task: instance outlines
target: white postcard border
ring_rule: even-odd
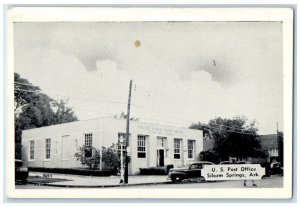
[[[292,194],[292,120],[293,110],[292,106],[293,100],[293,9],[269,8],[77,8],[73,8],[67,7],[63,8],[55,7],[51,8],[43,7],[36,7],[32,8],[28,7],[15,7],[8,10],[8,29],[7,33],[8,41],[7,45],[8,49],[7,90],[8,97],[7,106],[7,167],[7,195],[12,198],[160,198],[164,199],[177,198],[185,199],[192,198],[268,198],[274,199],[291,198]],[[226,188],[222,189],[144,189],[119,188],[87,189],[45,189],[41,190],[33,189],[15,189],[14,178],[14,121],[13,110],[14,106],[13,79],[14,65],[13,52],[13,22],[113,22],[116,21],[212,21],[283,21],[283,69],[284,91],[284,159],[285,167],[284,184],[283,188],[259,188],[245,189],[241,188],[230,189]]]

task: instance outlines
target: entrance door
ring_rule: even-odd
[[[74,156],[74,150],[75,148],[74,143],[69,135],[64,135],[63,137],[62,135],[61,148],[61,167],[63,167],[68,168],[72,162],[70,162]]]
[[[159,153],[159,159],[158,157],[159,161],[159,166],[164,166],[164,149],[159,149],[158,152],[159,150],[158,155]]]

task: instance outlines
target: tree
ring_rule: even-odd
[[[114,115],[114,118],[127,119],[127,113],[126,115],[123,111],[118,117],[118,115]],[[130,120],[135,121],[139,121],[139,118],[133,117],[131,117]]]
[[[211,151],[218,156],[220,160],[227,160],[231,157],[235,157],[239,159],[245,159],[249,157],[267,157],[267,152],[263,151],[259,139],[258,139],[256,123],[254,121],[247,124],[247,118],[242,116],[243,117],[235,117],[231,119],[224,119],[220,117],[210,120],[206,127],[209,129],[211,138],[214,139],[214,145]]]
[[[278,130],[277,134],[278,144],[278,153],[279,159],[278,161],[282,164],[280,165],[284,166],[283,151],[283,140],[284,136],[283,132],[279,132]]]
[[[188,128],[193,129],[201,130],[203,131],[203,135],[204,139],[209,138],[210,138],[210,132],[209,128],[211,128],[206,124],[199,122],[198,123],[194,123]]]
[[[54,112],[54,116],[53,118],[54,124],[58,124],[70,122],[78,120],[78,119],[74,113],[73,109],[68,107],[66,107],[68,100],[62,100],[62,98],[59,102],[55,102],[54,106],[57,108],[56,112]]]
[[[35,86],[25,79],[20,77],[19,73],[14,73],[15,88],[14,93],[14,106],[15,128],[15,156],[17,159],[21,159],[21,138],[22,130],[63,123],[78,120],[72,109],[68,107],[66,107],[67,101],[63,100],[57,101],[51,98],[46,94],[41,92],[41,89],[37,86]]]
[[[120,166],[120,152],[118,150],[118,146],[115,144],[111,144],[113,145],[107,148],[106,147],[102,147],[102,160],[105,164],[105,167],[108,169],[112,169],[116,171],[118,171],[118,170]]]
[[[220,159],[219,161],[219,157],[218,155],[215,151],[211,149],[212,150],[208,150],[200,152],[199,156],[199,160],[208,161],[215,163],[219,163]]]
[[[94,147],[90,146],[83,145],[83,146],[79,148],[79,149],[75,154],[76,159],[80,161],[82,165],[87,166],[91,169],[93,169],[94,170],[99,168],[100,160],[101,159],[100,154],[100,150]]]

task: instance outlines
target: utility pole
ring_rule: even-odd
[[[120,173],[121,177],[120,180],[120,184],[124,183],[124,163],[123,154],[124,138],[122,134],[120,137],[119,143],[120,141],[120,147],[121,145],[120,150],[120,158],[121,166]]]
[[[281,166],[282,164],[281,151],[280,136],[278,128],[278,122],[276,122],[277,132],[277,146],[278,160],[276,161],[280,162]]]
[[[278,157],[278,161],[277,159],[278,163],[280,158],[279,153],[279,135],[278,126],[278,122],[276,122],[277,134],[276,133],[277,137],[277,145]]]
[[[131,97],[132,81],[133,80],[130,80],[129,91],[128,101],[127,110],[127,116],[126,133],[126,141],[125,158],[125,168],[124,179],[124,183],[127,184],[128,182],[128,160],[127,149],[129,145],[129,132],[130,116],[130,111]]]

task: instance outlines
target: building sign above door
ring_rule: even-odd
[[[181,135],[183,134],[183,130],[177,129],[168,128],[164,127],[149,126],[143,125],[139,125],[138,128],[140,130],[142,130],[150,134],[167,135]]]

